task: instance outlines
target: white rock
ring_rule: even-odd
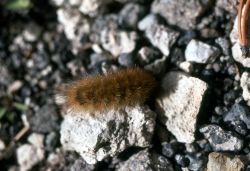
[[[101,37],[100,37],[103,48],[110,52],[113,56],[118,56],[123,53],[128,53],[132,52],[135,48],[136,44],[137,36],[136,32],[128,32],[116,30],[108,30],[106,29],[101,32]]]
[[[43,148],[44,146],[43,141],[44,143],[44,135],[43,134],[33,133],[28,137],[28,142],[29,142],[33,145],[38,148]]]
[[[18,148],[17,151],[17,159],[18,163],[20,166],[20,170],[22,171],[26,171],[30,169],[44,159],[44,150],[43,150],[40,148],[36,148],[35,146],[28,144],[24,144]]]
[[[239,43],[235,43],[232,48],[232,55],[235,61],[239,62],[240,63],[245,67],[250,68],[250,58],[248,57],[246,57],[242,56],[242,52],[240,48],[240,44]]]
[[[39,26],[34,23],[29,23],[23,32],[23,36],[26,41],[32,42],[37,41],[39,36],[40,36],[42,30],[40,26]]]
[[[168,56],[169,55],[171,46],[174,44],[179,35],[179,33],[165,26],[160,24],[156,15],[150,14],[143,18],[138,24],[138,29],[142,31],[145,31],[146,36],[150,41],[152,45],[160,49],[161,52],[166,56]]]
[[[179,35],[179,33],[169,28],[164,26],[165,25],[158,24],[154,24],[150,26],[152,27],[145,27],[147,28],[145,31],[146,36],[149,40],[153,46],[157,47],[165,56],[168,56],[170,53],[170,49],[173,44],[174,44],[177,39]]]
[[[239,43],[238,30],[237,32],[238,23],[237,16],[236,19],[235,19],[233,28],[229,36],[231,41],[233,44],[238,43]]]
[[[183,62],[181,62],[178,66],[180,69],[187,73],[191,73],[193,70],[193,66],[191,62],[185,61]]]
[[[70,41],[71,39],[72,47],[72,52],[75,54],[77,54],[79,50],[83,48],[83,43],[81,42],[84,36],[90,33],[90,27],[88,19],[84,18],[80,12],[79,10],[72,8],[61,8],[57,10],[57,15],[58,21],[62,24],[64,32],[66,36]]]
[[[243,94],[242,95],[245,101],[247,101],[249,104],[250,100],[250,89],[249,91],[250,83],[250,74],[247,72],[243,72],[242,76],[241,77],[241,81],[240,79],[241,83],[240,84],[243,90]]]
[[[157,24],[158,24],[158,17],[157,19],[156,15],[150,14],[148,15],[141,20],[138,24],[138,28],[139,30],[144,31],[151,27],[152,25]]]
[[[74,114],[72,115],[69,114],[65,116],[61,126],[61,143],[65,150],[73,150],[79,153],[87,163],[92,164],[103,159],[108,156],[114,156],[128,147],[133,146],[145,147],[149,145],[151,140],[152,135],[154,130],[155,120],[156,114],[150,110],[147,106],[139,107],[141,106],[137,106],[133,108],[128,107],[122,110],[117,111],[113,110],[102,113],[96,113],[93,117],[88,113],[81,113],[81,115]]]
[[[98,9],[102,6],[109,2],[111,0],[82,0],[82,3],[79,9],[82,13],[88,15],[92,17],[97,15],[99,10]]]
[[[197,116],[199,112],[202,100],[206,90],[208,87],[206,83],[199,79],[187,75],[181,72],[169,72],[163,79],[161,84],[163,91],[157,99],[157,105],[159,112],[160,116],[160,121],[167,126],[167,129],[176,137],[179,142],[188,143],[192,143],[195,139],[194,134],[197,120]]]
[[[0,139],[0,151],[4,150],[6,147],[4,142]]]
[[[220,52],[220,50],[219,49],[215,47],[193,39],[194,40],[191,40],[187,46],[185,51],[185,55],[186,61],[200,63],[204,64],[205,63],[209,63],[215,60],[215,58],[219,56]]]

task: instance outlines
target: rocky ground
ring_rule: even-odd
[[[250,58],[242,58],[239,46],[236,24],[237,1],[229,0],[168,0],[42,0],[22,1],[31,3],[23,6],[10,4],[5,0],[0,2],[0,151],[0,170],[16,171],[37,170],[70,170],[74,171],[87,170],[112,170],[125,171],[129,170],[204,171],[232,171],[250,170],[250,146],[249,142],[250,136]],[[133,66],[140,67],[153,72],[159,81],[159,88],[156,96],[145,104],[118,110],[107,111],[93,117],[86,114],[82,116],[61,115],[65,112],[55,104],[54,96],[61,85],[85,76]]]

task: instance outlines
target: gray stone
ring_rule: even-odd
[[[34,146],[38,148],[43,148],[44,146],[43,141],[44,143],[44,135],[43,134],[33,133],[28,137],[28,142],[29,142]]]
[[[44,133],[48,133],[59,129],[59,125],[58,120],[59,122],[59,117],[56,111],[56,109],[54,105],[50,104],[46,104],[40,108],[31,119],[31,129],[36,132]]]
[[[143,15],[145,11],[144,7],[138,4],[134,3],[127,3],[120,12],[119,19],[119,23],[124,27],[135,29],[137,28],[137,24],[139,20],[140,20]]]
[[[82,0],[82,2],[79,9],[83,14],[88,15],[92,17],[96,16],[98,14],[100,7],[104,6],[106,4],[112,0]]]
[[[225,10],[229,12],[234,14],[234,16],[237,12],[238,5],[238,1],[232,0],[218,0],[220,1],[216,1],[216,6]]]
[[[103,29],[101,32],[100,38],[101,44],[105,50],[109,51],[112,55],[116,57],[123,53],[130,53],[134,50],[136,45],[136,41],[138,37],[136,32],[132,31],[130,32],[114,29],[116,30]]]
[[[130,53],[124,53],[126,54],[121,54],[118,58],[118,63],[123,66],[129,67],[133,67],[135,64],[134,59],[134,55]]]
[[[247,72],[243,72],[242,76],[241,74],[240,84],[243,90],[242,97],[243,95],[244,100],[248,102],[249,104],[250,100],[250,89],[249,91],[250,83],[250,74]]]
[[[204,94],[208,87],[206,83],[196,78],[187,75],[181,72],[169,72],[163,79],[161,85],[162,91],[157,99],[157,107],[160,119],[161,122],[166,125],[168,130],[176,137],[179,142],[192,143],[195,139],[194,135],[195,133],[195,129],[197,120],[197,116],[199,112]]]
[[[235,156],[233,155],[222,153],[213,152],[209,154],[208,159],[207,167],[207,171],[241,171],[245,170],[246,164],[242,156],[235,155]]]
[[[222,37],[218,37],[215,41],[221,48],[223,53],[225,54],[223,55],[230,55],[230,46],[231,48],[230,41],[227,39]]]
[[[154,13],[159,14],[163,17],[164,17],[167,22],[172,25],[175,25],[183,29],[189,30],[190,29],[195,28],[197,22],[196,21],[199,16],[201,16],[204,11],[212,4],[212,0],[204,0],[200,1],[192,0],[186,1],[188,0],[154,0],[152,6],[151,11]]]
[[[171,164],[168,160],[168,159],[154,152],[150,153],[148,149],[146,149],[144,150],[139,152],[130,157],[128,160],[121,164],[120,165],[117,170],[118,171],[159,171],[163,170],[170,171],[174,171],[174,170]]]
[[[172,46],[176,41],[179,35],[179,33],[169,28],[164,26],[165,25],[153,25],[152,27],[146,30],[146,35],[147,37],[150,41],[152,45],[156,47],[166,56],[168,56],[170,53],[170,49]]]
[[[37,25],[34,23],[29,23],[25,28],[25,30],[23,32],[23,36],[26,41],[33,42],[37,41],[39,37],[40,36],[42,31],[41,27]]]
[[[97,53],[94,53],[90,55],[90,63],[89,67],[91,68],[99,64],[103,61],[106,61],[114,59],[115,58],[111,55],[107,53],[99,53],[101,54]]]
[[[168,56],[170,52],[170,49],[172,46],[176,41],[179,35],[179,33],[163,25],[158,23],[157,18],[157,17],[153,15],[149,15],[147,16],[139,22],[138,27],[140,30],[145,31],[145,34],[153,46],[157,47],[165,56]]]
[[[142,31],[144,31],[148,29],[153,25],[155,24],[159,24],[158,19],[158,17],[157,16],[153,14],[150,14],[148,15],[141,20],[138,24],[138,29]]]
[[[248,129],[250,129],[250,111],[249,107],[241,105],[242,104],[234,104],[230,110],[229,112],[224,115],[223,120],[226,122],[233,122],[240,121],[244,122]]]
[[[79,153],[87,163],[92,164],[103,159],[108,156],[114,156],[130,146],[146,147],[150,145],[151,140],[154,129],[155,121],[156,114],[152,111],[146,106],[136,106],[132,108],[128,107],[124,109],[116,110],[112,110],[101,113],[95,113],[94,115],[89,113],[73,114],[69,113],[65,116],[61,126],[61,143],[65,150],[73,150]]]
[[[4,141],[0,139],[0,151],[3,151],[6,147]]]
[[[202,127],[199,131],[205,136],[205,137],[209,142],[212,147],[215,151],[238,151],[242,149],[243,147],[243,140],[239,139],[236,135],[235,136],[232,132],[223,130],[222,128],[216,125],[211,125],[213,124]]]
[[[40,148],[38,148],[32,145],[28,144],[24,144],[18,148],[17,151],[17,160],[20,167],[20,171],[25,171],[29,170],[34,166],[40,162],[44,159],[44,150]]]
[[[204,64],[205,63],[210,63],[214,61],[216,57],[218,57],[220,53],[220,50],[217,48],[213,46],[211,46],[200,41],[194,40],[195,39],[191,40],[187,46],[185,51],[185,55],[186,61],[200,63]]]
[[[242,52],[240,46],[240,44],[239,43],[235,43],[232,47],[232,55],[235,61],[239,62],[240,63],[245,67],[250,68],[250,58],[248,57],[246,57],[242,56]]]
[[[61,22],[63,30],[68,40],[69,39],[71,42],[73,47],[72,52],[75,54],[77,54],[80,49],[84,48],[85,43],[83,46],[83,41],[85,37],[89,34],[90,30],[90,25],[88,19],[84,18],[78,9],[68,7],[66,8],[59,8],[57,11],[57,17],[60,24]]]
[[[166,60],[169,59],[165,56],[161,56],[163,57],[159,59],[156,59],[151,63],[147,65],[144,66],[144,69],[148,70],[155,74],[160,74],[165,73],[166,69]]]
[[[145,46],[141,48],[138,52],[137,57],[136,55],[136,60],[138,61],[140,65],[144,65],[149,64],[160,57],[161,57],[161,53],[158,51],[152,48]]]

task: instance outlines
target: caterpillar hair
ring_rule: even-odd
[[[127,106],[134,106],[138,104],[143,104],[149,98],[156,86],[156,80],[152,73],[142,69],[136,68],[131,68],[129,69],[125,69],[119,70],[115,72],[111,72],[106,75],[87,76],[87,77],[76,81],[65,87],[61,89],[59,93],[56,96],[56,103],[64,106],[69,113],[81,113],[82,111],[86,111],[92,113],[96,112],[100,112],[112,109],[118,109],[123,108]]]

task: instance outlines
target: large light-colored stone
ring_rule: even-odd
[[[160,121],[167,126],[167,129],[176,137],[179,142],[192,143],[195,139],[194,134],[197,120],[197,116],[199,112],[204,94],[208,87],[206,83],[200,79],[189,76],[181,72],[169,72],[163,79],[161,84],[162,90],[161,94],[157,99],[157,104],[158,112],[160,115]]]
[[[77,151],[83,158],[88,164],[93,164],[103,159],[108,156],[114,156],[128,147],[133,146],[145,147],[150,145],[151,138],[154,130],[155,120],[156,114],[150,110],[147,106],[137,106],[133,108],[129,107],[119,110],[111,110],[106,112],[100,113],[96,113],[94,116],[87,113],[81,113],[81,115],[73,114],[69,114],[64,117],[64,120],[61,126],[61,142],[64,149]]]
[[[207,171],[243,171],[245,167],[245,165],[244,161],[241,156],[233,156],[228,154],[213,152],[209,154],[207,166]]]
[[[200,63],[205,64],[203,63],[208,63],[214,61],[216,57],[220,54],[220,50],[216,47],[209,45],[200,41],[192,39],[187,46],[185,51],[185,55],[186,61]]]

